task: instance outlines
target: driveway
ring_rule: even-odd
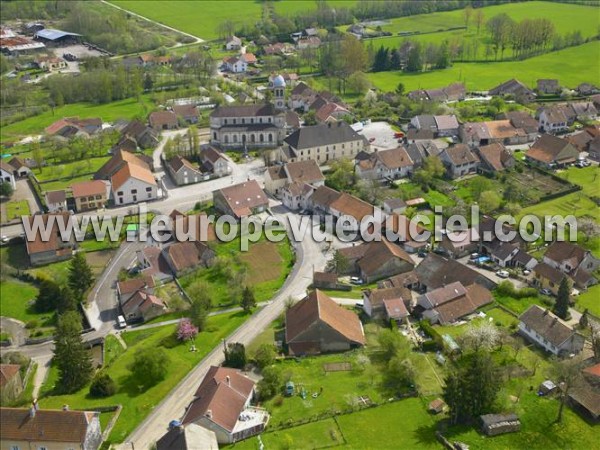
[[[6,218],[6,206],[8,202],[13,201],[17,202],[25,200],[28,203],[31,214],[34,214],[40,211],[41,209],[27,179],[19,179],[16,183],[16,188],[13,194],[9,200],[3,201],[1,205],[2,221],[4,222]],[[20,224],[20,218],[19,221]]]

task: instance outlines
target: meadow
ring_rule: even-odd
[[[147,7],[147,2],[138,0],[113,0],[112,3],[148,18],[188,33],[207,41],[219,39],[217,28],[222,22],[229,20],[238,25],[260,21],[262,14],[262,2],[254,0],[243,1],[239,0],[225,1],[226,0],[196,2],[190,1],[172,0],[168,2],[154,2],[151,9]],[[276,13],[288,17],[317,7],[317,2],[313,0],[286,0],[273,2]],[[343,8],[355,6],[357,0],[336,0],[332,3],[337,7]]]
[[[489,33],[486,28],[485,23],[491,18],[499,14],[507,14],[516,22],[526,19],[537,18],[544,18],[549,20],[553,23],[557,34],[563,36],[576,30],[580,31],[584,39],[598,35],[598,7],[534,1],[484,7],[484,22],[478,33],[474,13],[471,18],[467,29],[445,31],[449,28],[464,27],[465,23],[463,10],[457,10],[397,18],[391,20],[389,24],[382,26],[383,31],[393,32],[394,36],[373,39],[364,42],[371,43],[376,49],[381,45],[392,48],[398,48],[407,36],[398,36],[399,32],[418,32],[422,34],[408,36],[412,40],[418,41],[425,44],[464,39],[467,42],[477,42],[477,55],[469,55],[468,59],[493,59],[493,55],[485,55],[485,46],[491,43]],[[512,57],[512,49],[507,49],[504,54],[505,58]]]
[[[511,78],[516,78],[529,86],[534,87],[538,78],[558,78],[561,85],[573,88],[583,82],[600,83],[600,73],[597,68],[600,63],[600,41],[594,41],[583,45],[557,51],[520,61],[496,62],[454,63],[450,68],[419,73],[387,72],[368,73],[367,77],[375,87],[385,92],[394,91],[398,83],[403,83],[407,91],[418,89],[429,89],[442,87],[454,82],[464,82],[468,91],[487,90]]]
[[[597,166],[592,166],[584,168],[571,167],[566,170],[557,171],[557,175],[574,184],[581,186],[583,192],[587,195],[592,197],[596,196],[600,196],[600,168]]]

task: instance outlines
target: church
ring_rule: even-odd
[[[272,93],[273,102],[268,104],[237,105],[217,107],[210,115],[211,144],[218,146],[224,149],[273,148],[282,145],[288,128],[286,121],[287,113],[285,103],[285,92],[286,84],[284,78],[280,75],[270,78],[269,87]]]

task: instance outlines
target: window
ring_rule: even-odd
[[[133,202],[137,202],[137,195],[133,195]]]
[[[233,142],[236,143],[237,143],[237,135],[233,135]]]
[[[147,187],[146,190],[146,192],[151,192],[152,190],[152,188],[151,187]]]
[[[149,199],[152,198],[152,193],[150,192],[148,192],[148,197]]]
[[[16,445],[12,445],[14,446],[11,446],[11,450],[20,450],[20,447]]]
[[[254,124],[254,120],[252,117],[250,120],[251,125],[252,124]]]
[[[103,197],[100,195],[96,195],[95,198],[97,200],[99,200]]]
[[[269,133],[269,142],[272,142],[273,141],[273,137],[272,133]]]
[[[245,124],[245,120],[243,117],[241,120],[242,125],[243,124]]]
[[[263,123],[263,119],[261,116],[259,119],[259,123],[263,124],[261,123]]]
[[[118,191],[117,194],[118,196],[122,196],[123,195],[123,191]]]
[[[269,124],[270,123],[272,123],[272,119],[270,116],[268,119]]]
[[[131,194],[137,194],[137,189],[132,189],[131,192]]]
[[[236,124],[236,120],[234,117],[233,122],[234,126]]]
[[[224,119],[224,123],[226,126],[228,122],[227,119]]]

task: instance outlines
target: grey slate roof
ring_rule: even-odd
[[[362,137],[345,122],[341,121],[333,124],[329,123],[305,127],[299,129],[284,139],[285,143],[298,150],[320,146],[332,145],[361,139]]]
[[[566,341],[575,333],[572,329],[556,316],[548,310],[544,309],[537,305],[533,305],[519,317],[519,320],[552,344],[558,347]]]

